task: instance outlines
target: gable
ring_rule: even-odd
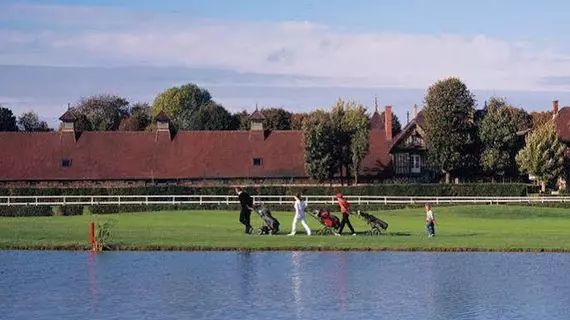
[[[425,149],[426,145],[425,137],[426,137],[425,131],[414,121],[413,121],[395,138],[391,146],[390,151],[397,150],[410,150]]]

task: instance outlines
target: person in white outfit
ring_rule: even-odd
[[[301,195],[298,193],[294,195],[295,201],[294,205],[295,213],[292,225],[292,230],[290,234],[289,235],[291,236],[296,234],[296,227],[298,221],[299,223],[299,220],[306,231],[307,235],[311,236],[311,231],[309,227],[306,222],[305,217],[306,202],[302,201],[301,200]]]

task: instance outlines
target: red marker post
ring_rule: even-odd
[[[94,222],[90,222],[90,242],[93,250],[95,250],[95,226]]]

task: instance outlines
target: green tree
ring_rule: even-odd
[[[430,161],[446,173],[446,183],[450,182],[451,175],[456,174],[473,166],[477,161],[474,147],[476,134],[473,121],[475,101],[473,96],[464,83],[457,78],[449,78],[437,82],[429,88],[425,98],[425,104],[424,113],[427,149]]]
[[[334,147],[335,143],[334,130],[328,114],[320,109],[307,116],[303,124],[303,128],[304,136],[303,140],[305,152],[305,166],[308,176],[320,182],[333,179],[335,170]]]
[[[13,114],[11,110],[5,107],[0,106],[0,131],[18,131],[16,120],[16,118]]]
[[[250,119],[249,121],[250,114],[245,110],[240,111],[240,112],[233,114],[233,120],[234,124],[233,127],[235,127],[237,131],[238,130],[250,130]]]
[[[18,118],[18,124],[19,128],[23,131],[36,132],[48,131],[50,130],[46,121],[40,120],[38,114],[32,111],[24,113]]]
[[[292,114],[282,108],[263,108],[259,111],[264,115],[265,119],[263,124],[265,129],[274,130],[291,130],[291,122]]]
[[[80,99],[73,108],[74,113],[78,119],[78,129],[85,131],[114,131],[118,130],[121,120],[129,115],[129,103],[125,98],[113,95],[103,94]]]
[[[236,130],[234,119],[230,113],[222,106],[214,102],[211,102],[200,107],[199,109],[192,113],[190,117],[182,119],[181,126],[181,130]]]
[[[516,163],[515,158],[517,153],[522,147],[520,138],[516,133],[530,125],[530,120],[528,114],[523,110],[508,105],[505,99],[492,97],[489,101],[485,116],[482,120],[479,129],[479,136],[483,146],[481,158],[481,164],[484,170],[493,176],[497,175],[501,176],[516,173]]]
[[[291,115],[291,129],[294,130],[302,130],[303,128],[303,123],[305,119],[308,115],[307,113],[296,113]]]
[[[160,111],[164,110],[170,117],[174,126],[180,126],[183,121],[188,121],[192,114],[202,106],[206,105],[212,102],[212,98],[209,91],[194,84],[189,83],[178,87],[172,87],[167,89],[158,95],[154,100],[152,110],[153,119]]]
[[[152,107],[147,103],[136,103],[131,106],[130,112],[130,116],[136,120],[137,124],[137,131],[142,131],[146,129],[152,122]]]
[[[526,136],[526,146],[517,154],[516,159],[522,173],[526,173],[535,177],[541,185],[542,192],[546,192],[546,185],[552,185],[564,172],[566,147],[558,139],[555,127],[553,123],[549,122],[534,129]]]
[[[346,110],[344,119],[344,129],[348,131],[350,136],[349,149],[351,160],[351,164],[352,174],[354,178],[354,184],[358,184],[358,175],[362,161],[368,152],[369,150],[369,123],[370,121],[368,117],[366,108],[361,104],[354,102],[349,102],[346,106]]]

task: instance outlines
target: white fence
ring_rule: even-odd
[[[99,205],[104,204],[121,205],[192,204],[204,205],[208,204],[227,205],[239,203],[237,196],[203,195],[132,195],[110,196],[106,195],[100,196],[77,196],[0,196],[0,206],[50,205]],[[407,197],[385,196],[344,196],[350,203],[359,205],[366,204],[420,204],[428,202],[435,204],[497,204],[520,203],[559,203],[570,202],[570,197],[560,196],[530,197],[449,197],[427,196]],[[275,196],[266,195],[262,196],[253,196],[255,203],[274,204],[292,204],[293,200],[292,196]],[[314,204],[333,204],[337,202],[334,196],[303,196],[309,205]]]

